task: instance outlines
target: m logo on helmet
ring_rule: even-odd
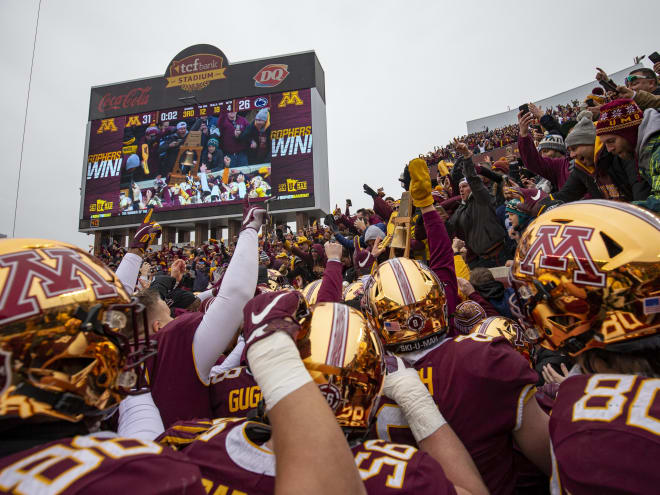
[[[520,264],[520,272],[532,276],[536,275],[536,266],[534,262],[539,254],[538,266],[545,269],[559,271],[565,271],[568,266],[568,256],[571,256],[576,266],[572,281],[576,284],[601,287],[605,285],[606,275],[598,270],[585,244],[592,237],[594,229],[585,227],[573,226],[564,226],[561,235],[561,241],[555,246],[554,239],[563,227],[556,225],[544,225],[539,228],[536,239],[530,247],[525,257]]]
[[[0,256],[0,272],[6,272],[5,282],[0,288],[0,326],[38,314],[40,309],[40,302],[35,290],[38,285],[45,298],[52,298],[76,291],[84,291],[90,286],[99,300],[118,296],[117,288],[89,265],[76,250],[58,247],[42,249],[43,257],[35,250],[10,253]]]

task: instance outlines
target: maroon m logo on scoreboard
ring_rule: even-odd
[[[601,287],[605,285],[605,274],[598,270],[585,244],[592,237],[594,229],[586,227],[570,226],[563,227],[559,244],[555,246],[554,239],[562,227],[557,225],[545,225],[538,229],[537,236],[520,265],[520,272],[532,276],[536,275],[535,259],[540,254],[538,266],[547,270],[566,271],[568,264],[568,254],[572,257],[576,265],[572,281],[577,284]]]
[[[99,273],[76,251],[66,248],[50,248],[42,250],[45,255],[55,262],[53,267],[46,264],[40,255],[34,250],[6,254],[0,257],[0,267],[9,268],[5,283],[0,286],[0,324],[2,325],[38,314],[40,309],[39,298],[30,292],[34,280],[38,281],[45,298],[49,299],[73,291],[86,289],[88,283],[98,299],[110,298],[118,296],[118,290],[112,282],[107,280]]]

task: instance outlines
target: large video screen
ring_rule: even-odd
[[[242,202],[245,197],[291,199],[311,196],[313,192],[312,125],[310,89],[299,90],[161,110],[91,121],[83,218],[94,218],[144,213],[146,209],[167,210],[213,206]]]

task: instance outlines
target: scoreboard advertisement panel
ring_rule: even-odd
[[[315,197],[315,187],[327,188],[327,170],[324,104],[318,105],[323,98],[322,69],[313,53],[278,58],[230,65],[221,51],[208,45],[196,45],[181,52],[170,64],[164,76],[92,89],[80,217],[80,231],[140,223],[135,215],[144,214],[150,207],[163,213],[158,218],[181,220],[235,215],[245,198],[276,198],[279,210],[291,207],[321,210],[327,209]],[[319,156],[315,157],[314,132],[321,132]],[[316,113],[317,130],[313,125],[312,107]],[[321,191],[320,198],[328,196]]]

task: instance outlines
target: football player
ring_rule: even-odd
[[[225,362],[231,362],[231,357],[237,353],[235,349],[220,368],[213,367],[219,373],[212,373],[210,390],[211,400],[212,417],[218,418],[231,417],[245,417],[248,412],[256,407],[261,397],[260,389],[246,366],[240,366],[230,369],[225,366]],[[325,244],[324,248],[327,260],[326,265],[322,279],[312,282],[302,293],[309,305],[318,302],[341,302],[342,280],[342,263],[341,259],[342,247],[339,243],[330,241]],[[237,349],[242,349],[244,342],[240,337]],[[310,292],[306,290],[313,284],[317,284]],[[311,299],[308,293],[312,292]]]
[[[297,292],[283,291],[259,295],[246,305],[244,331],[248,363],[263,391],[268,421],[273,424],[272,413],[294,388],[311,386],[324,395],[327,406],[324,414],[336,419],[335,431],[340,425],[352,446],[354,463],[369,493],[487,493],[467,452],[440,414],[415,371],[404,367],[402,361],[391,358],[388,363],[389,373],[386,379],[382,348],[375,334],[359,311],[338,303],[317,303],[308,316],[303,296]],[[198,465],[212,490],[238,490],[250,493],[272,493],[275,473],[279,476],[280,455],[278,450],[276,463],[272,450],[281,439],[275,430],[271,441],[268,426],[260,421],[227,418],[177,423],[160,437],[162,442],[180,448]],[[383,382],[386,393],[399,400],[420,443],[434,451],[433,456],[407,445],[397,445],[378,440],[362,441],[370,423]],[[331,433],[320,428],[315,419],[297,405],[293,413],[301,422],[293,434],[298,445],[309,445],[309,458],[300,457],[299,472],[315,465],[321,468],[327,460],[344,455],[344,451],[330,455],[325,445],[327,435]],[[347,473],[330,471],[325,477],[314,479],[319,487],[330,486],[338,493],[344,493],[343,486]],[[284,361],[296,367],[285,374],[276,372]],[[442,459],[440,464],[433,459],[436,455]]]
[[[165,428],[179,420],[211,416],[209,384],[212,377],[211,370],[234,337],[242,319],[242,308],[254,295],[257,281],[258,261],[258,232],[266,216],[266,211],[260,204],[246,207],[242,227],[236,247],[215,299],[211,301],[204,301],[206,312],[191,312],[172,318],[169,307],[156,291],[150,290],[143,291],[137,297],[146,310],[149,330],[153,332],[158,344],[158,354],[148,362],[148,373],[153,399],[160,412]],[[124,259],[118,269],[128,284],[135,283],[122,268],[123,263],[133,263],[131,259]],[[200,298],[206,298],[212,295],[210,290],[200,294]]]
[[[447,338],[450,312],[455,308],[458,298],[451,243],[440,216],[434,209],[428,167],[422,159],[414,159],[409,165],[411,195],[415,205],[421,208],[431,255],[429,267],[407,258],[393,258],[380,265],[365,290],[367,318],[377,330],[386,348],[413,365],[425,382],[439,409],[469,451],[489,490],[494,493],[511,493],[515,487],[514,460],[514,440],[525,455],[546,473],[550,473],[550,458],[548,432],[548,417],[539,407],[534,396],[538,376],[526,359],[513,349],[506,338],[475,334],[461,335],[453,339]],[[405,428],[406,422],[403,414],[395,404],[385,402],[378,408],[377,431],[380,438],[392,441],[396,439],[414,444],[414,439]]]
[[[100,421],[115,409],[126,393],[144,392],[143,362],[157,351],[145,322],[144,308],[131,297],[114,273],[84,251],[65,243],[39,239],[11,239],[0,241],[0,462],[0,493],[89,494],[116,493],[130,486],[131,490],[143,494],[205,493],[199,469],[174,452],[155,443],[133,438],[121,438],[110,432],[97,432]]]
[[[570,376],[561,383],[553,408],[549,426],[553,452],[553,468],[551,490],[555,493],[653,493],[660,484],[657,460],[660,456],[660,344],[660,218],[648,211],[626,203],[603,200],[586,200],[558,207],[538,217],[522,235],[512,267],[513,282],[526,323],[539,329],[544,348],[561,351],[575,357],[585,374]]]

